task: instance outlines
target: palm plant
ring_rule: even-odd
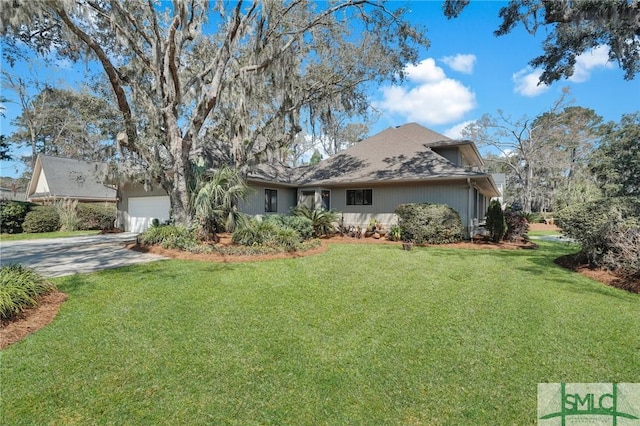
[[[250,189],[236,168],[224,166],[217,170],[212,179],[204,184],[198,191],[194,201],[195,212],[201,229],[203,239],[215,238],[215,234],[223,231],[232,232],[246,221],[244,214],[238,210],[238,203],[249,195]]]
[[[317,237],[335,232],[335,224],[338,220],[338,215],[333,211],[327,211],[323,209],[312,209],[305,205],[300,205],[293,210],[294,215],[305,217],[311,220],[315,235]]]

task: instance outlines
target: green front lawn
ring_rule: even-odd
[[[57,279],[54,284],[70,295],[53,324],[1,352],[3,424],[147,424],[151,425],[248,424],[334,425],[353,424],[535,424],[537,382],[640,382],[640,296],[605,286],[555,266],[551,260],[576,248],[542,241],[540,250],[507,251],[418,248],[405,252],[395,245],[333,245],[326,253],[303,258],[239,264],[206,263],[175,260]]]
[[[92,235],[96,235],[100,233],[100,231],[94,231],[90,230],[88,231],[61,231],[41,233],[26,233],[10,234],[4,233],[0,234],[0,241],[7,241],[30,240],[34,239],[57,238],[61,238],[79,236]]]

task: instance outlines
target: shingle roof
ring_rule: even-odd
[[[39,155],[38,160],[48,185],[49,193],[35,193],[37,181],[38,164],[34,173],[34,178],[30,184],[28,198],[37,198],[46,197],[82,199],[91,200],[107,200],[116,201],[117,193],[115,188],[106,184],[108,167],[106,163],[98,162],[90,162],[44,155]]]
[[[294,168],[280,163],[275,164],[271,163],[263,163],[255,166],[248,172],[248,179],[252,180],[291,186],[297,186],[301,175],[307,170],[308,166],[303,166]]]
[[[360,142],[324,161],[303,175],[301,184],[306,185],[331,185],[378,182],[403,182],[453,178],[483,177],[488,175],[457,166],[433,151],[430,146],[456,145],[456,141],[414,123],[394,128],[389,128]]]

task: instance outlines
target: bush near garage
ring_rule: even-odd
[[[29,233],[34,233],[53,232],[59,230],[60,226],[60,217],[55,206],[51,205],[43,205],[41,206],[35,206],[26,216],[22,226],[24,232]]]
[[[138,242],[142,244],[153,245],[158,245],[164,248],[171,249],[175,249],[189,251],[193,251],[195,247],[200,245],[197,240],[195,232],[192,230],[180,225],[162,225],[158,226],[153,226],[138,236]]]
[[[14,234],[23,232],[22,225],[28,212],[35,206],[35,204],[28,202],[9,200],[0,200],[0,232],[5,233]]]
[[[399,205],[395,211],[399,218],[398,224],[401,229],[401,237],[403,241],[411,241],[417,244],[429,243],[430,244],[441,244],[457,242],[462,240],[464,233],[462,222],[458,212],[449,206],[441,204],[417,203]]]
[[[115,204],[97,204],[79,203],[76,208],[77,216],[79,221],[78,226],[78,230],[110,230],[114,228],[117,213]]]

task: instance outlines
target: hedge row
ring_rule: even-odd
[[[0,200],[0,232],[12,234],[23,232],[22,225],[28,212],[36,205],[32,203],[27,202],[8,200]]]
[[[30,233],[49,232],[59,230],[62,225],[60,221],[59,207],[51,205],[40,206],[29,202],[7,201],[2,200],[0,204],[0,232],[11,234],[25,232]],[[113,228],[116,217],[116,206],[112,205],[79,203],[75,208],[76,219],[72,221],[76,226],[76,230],[107,230]]]

